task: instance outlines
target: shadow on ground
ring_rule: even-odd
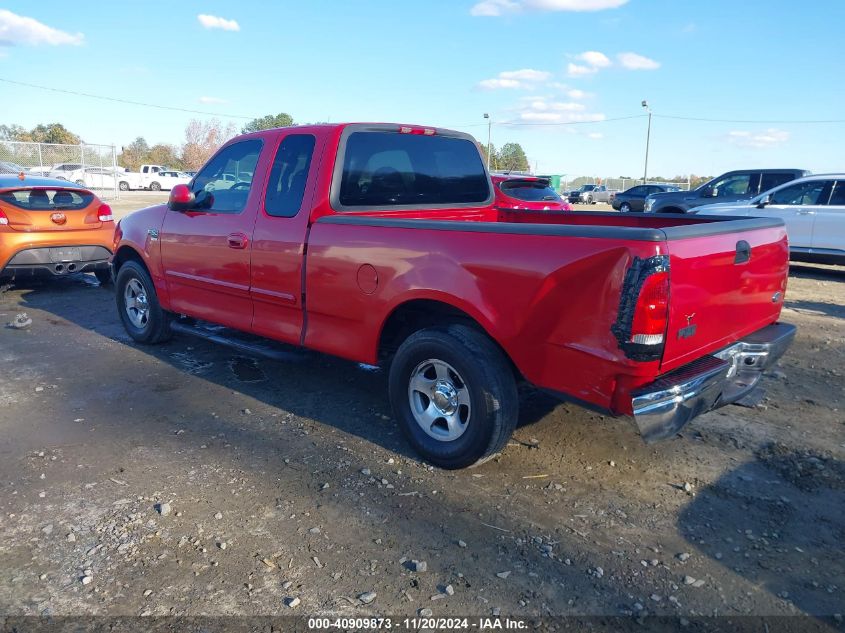
[[[702,490],[679,516],[678,530],[698,550],[745,579],[798,608],[802,612],[818,616],[830,616],[843,613],[842,593],[845,583],[845,551],[841,545],[845,540],[845,464],[828,456],[807,451],[796,451],[779,444],[771,444],[757,451],[757,459],[728,472],[712,485]]]

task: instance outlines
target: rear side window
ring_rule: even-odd
[[[788,173],[769,173],[763,172],[760,191],[763,192],[795,179],[796,175]]]
[[[292,134],[285,137],[278,149],[271,170],[265,200],[265,209],[268,215],[279,217],[294,217],[301,208],[315,144],[315,136],[308,134]]]
[[[830,199],[828,205],[845,206],[845,181],[837,181],[834,188]]]
[[[540,181],[504,181],[499,186],[503,193],[514,198],[525,201],[539,202],[546,201],[561,201],[559,196],[547,183]]]
[[[473,141],[461,138],[367,131],[351,133],[347,138],[338,197],[340,204],[345,207],[392,207],[484,203],[488,201],[490,194],[488,178],[478,150]]]
[[[94,199],[93,193],[63,189],[22,189],[24,190],[7,191],[0,194],[0,201],[30,211],[78,210],[87,207]]]

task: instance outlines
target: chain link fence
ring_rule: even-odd
[[[0,141],[0,174],[18,174],[23,171],[26,175],[51,177],[70,181],[94,190],[101,199],[119,198],[118,177],[119,169],[117,165],[117,155],[115,146],[90,144],[71,145],[8,141]]]

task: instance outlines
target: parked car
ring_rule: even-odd
[[[571,203],[580,203],[582,200],[582,195],[587,194],[595,189],[598,186],[594,184],[589,184],[587,185],[583,185],[576,190],[572,190],[568,193],[567,197],[567,201]]]
[[[622,212],[642,212],[644,209],[645,200],[648,195],[665,192],[673,192],[680,191],[680,187],[658,184],[646,184],[631,187],[625,191],[616,193],[612,198],[611,205],[614,210],[618,210]]]
[[[778,322],[788,270],[784,222],[774,219],[670,218],[665,224],[650,217],[498,209],[479,148],[471,135],[442,129],[386,124],[328,124],[264,130],[234,138],[222,146],[190,183],[173,187],[168,203],[141,209],[120,220],[115,232],[116,308],[127,332],[137,343],[163,343],[175,329],[249,348],[249,344],[201,326],[203,321],[388,369],[389,395],[396,420],[411,444],[427,460],[444,468],[459,468],[490,458],[505,446],[519,418],[518,383],[524,381],[614,415],[633,415],[646,442],[670,437],[695,416],[744,396],[790,343],[795,327]],[[251,174],[228,189],[225,174]],[[742,244],[753,244],[754,256],[746,260]]]
[[[611,197],[616,193],[616,190],[608,189],[606,185],[594,185],[593,188],[580,194],[580,202],[585,204],[608,203],[611,201]]]
[[[75,182],[81,178],[84,172],[84,165],[80,163],[62,163],[53,165],[46,177],[63,180],[71,182]]]
[[[122,173],[118,185],[120,191],[126,191],[140,189],[147,189],[155,191],[168,190],[178,184],[185,184],[190,181],[190,177],[182,175],[177,171],[168,169],[162,165],[143,164],[138,172],[126,171]]]
[[[491,178],[495,191],[495,203],[497,207],[505,209],[546,210],[559,211],[572,211],[571,205],[560,197],[551,187],[548,179],[529,176],[516,176],[492,174]]]
[[[704,184],[692,191],[682,191],[651,194],[646,198],[644,211],[656,213],[686,213],[691,209],[706,204],[721,202],[730,202],[752,198],[761,192],[798,178],[809,175],[809,171],[797,169],[753,169],[730,171]]]
[[[815,175],[795,180],[765,192],[747,202],[704,205],[693,210],[700,215],[715,215],[769,217],[783,220],[786,226],[789,240],[790,258],[794,260],[832,264],[845,264],[845,173]]]
[[[37,276],[58,277],[76,273],[93,272],[103,284],[110,280],[109,262],[115,229],[111,208],[99,200],[93,192],[66,181],[27,176],[23,181],[16,176],[0,176],[0,278],[7,279]]]
[[[86,167],[83,176],[75,181],[77,183],[93,189],[103,189],[112,190],[118,187],[121,177],[125,172],[116,170],[110,167]]]
[[[27,169],[19,164],[7,161],[0,161],[0,174],[18,174],[27,172]]]

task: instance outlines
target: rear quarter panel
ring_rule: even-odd
[[[501,345],[527,381],[603,408],[611,408],[618,375],[656,376],[657,363],[635,363],[625,358],[610,331],[617,313],[624,274],[634,256],[647,257],[661,253],[662,243],[522,234],[497,233],[331,224],[318,222],[312,226],[307,255],[306,291],[308,320],[305,346],[358,361],[376,363],[380,331],[391,312],[406,301],[425,298],[444,302],[469,314]],[[359,285],[359,272],[365,281],[371,277],[371,266],[378,280],[375,288]]]

